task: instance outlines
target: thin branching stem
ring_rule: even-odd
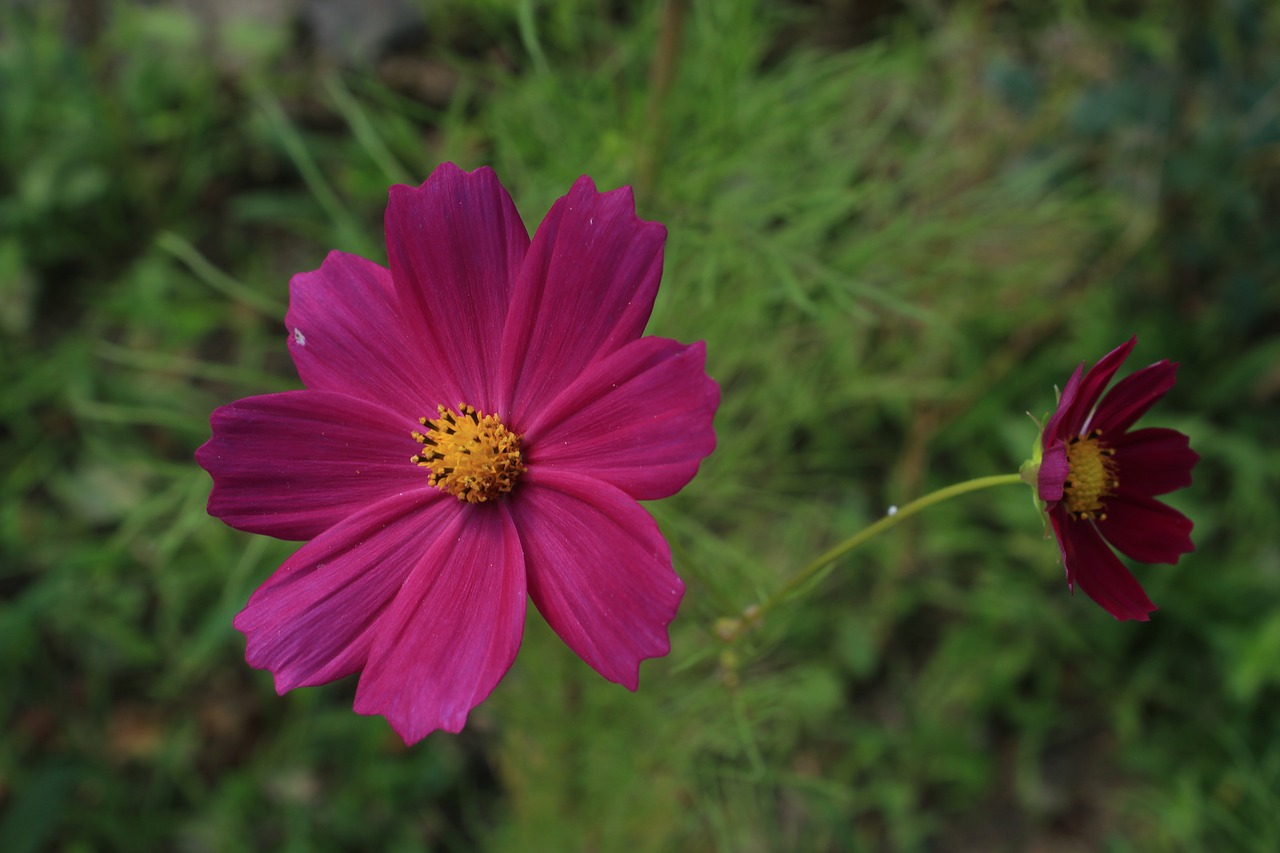
[[[821,571],[862,544],[930,506],[967,493],[1003,485],[1024,483],[1017,473],[982,477],[945,487],[895,509],[844,541],[819,555],[795,573],[782,587],[762,601],[745,609],[741,616],[719,620],[715,630],[726,641],[736,640],[745,629],[757,624],[769,613],[803,587]]]

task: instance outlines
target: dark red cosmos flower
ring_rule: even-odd
[[[247,637],[247,662],[273,672],[278,693],[360,672],[354,710],[384,716],[408,744],[439,728],[456,732],[512,665],[522,639],[527,595],[563,640],[602,676],[635,690],[640,661],[669,652],[668,630],[684,591],[653,518],[636,501],[671,496],[686,484],[715,445],[712,421],[720,391],[704,372],[705,346],[642,336],[659,285],[666,232],[662,225],[637,219],[629,187],[600,194],[586,176],[553,205],[531,240],[508,194],[489,168],[469,173],[445,163],[420,187],[393,186],[385,220],[390,268],[334,251],[318,270],[293,277],[286,324],[290,352],[306,389],[244,399],[212,413],[212,437],[196,454],[214,481],[208,511],[239,530],[308,541],[255,592],[234,624]]]
[[[1103,392],[1136,343],[1136,337],[1107,354],[1082,377],[1084,365],[1078,366],[1063,390],[1057,408],[1044,427],[1040,441],[1041,457],[1036,486],[1059,544],[1069,585],[1079,584],[1090,597],[1119,620],[1145,620],[1156,607],[1107,543],[1139,562],[1176,563],[1182,554],[1195,550],[1190,538],[1193,522],[1153,497],[1191,485],[1191,470],[1199,458],[1183,433],[1163,428],[1129,429],[1175,383],[1177,364],[1163,360],[1135,372],[1115,385],[1104,397]]]

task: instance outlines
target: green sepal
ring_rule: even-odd
[[[1044,528],[1043,532],[1046,539],[1051,537],[1052,529],[1047,513],[1047,504],[1038,496],[1038,476],[1043,456],[1043,425],[1047,420],[1047,414],[1044,420],[1037,421],[1033,416],[1032,421],[1037,424],[1038,432],[1033,443],[1031,458],[1023,462],[1019,470],[1020,479],[1031,487],[1034,506],[1041,519]]]

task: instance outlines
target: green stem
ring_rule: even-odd
[[[917,513],[933,505],[970,492],[1010,484],[1024,484],[1020,474],[1007,474],[983,477],[948,486],[906,504],[871,524],[848,539],[816,557],[792,576],[785,585],[759,604],[751,606],[739,618],[720,621],[716,631],[726,640],[736,639],[742,629],[758,622],[823,569],[860,545]]]

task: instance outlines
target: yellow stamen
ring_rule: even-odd
[[[411,434],[414,440],[424,445],[424,452],[411,458],[412,463],[431,469],[428,483],[468,503],[482,503],[499,497],[509,492],[525,469],[520,452],[520,436],[509,431],[496,415],[485,415],[469,405],[460,402],[455,410],[438,405],[438,419],[419,418],[419,422],[427,429],[425,434],[414,430]]]
[[[1101,431],[1095,430],[1088,435],[1075,436],[1068,443],[1068,473],[1064,488],[1064,502],[1068,511],[1078,519],[1106,520],[1104,499],[1114,494],[1119,485],[1113,450],[1100,440]]]

